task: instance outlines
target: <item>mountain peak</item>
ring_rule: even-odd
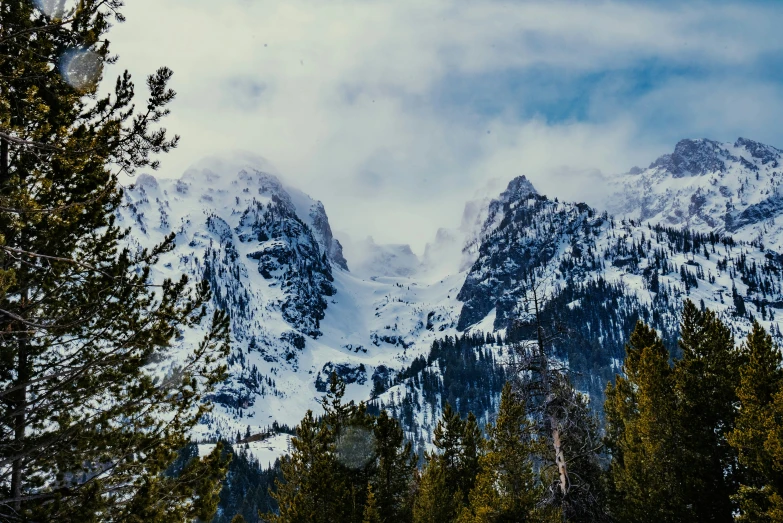
[[[663,155],[650,165],[650,168],[659,168],[671,173],[676,179],[688,176],[698,176],[715,172],[722,172],[726,171],[725,159],[734,157],[718,142],[707,139],[684,139],[676,144],[674,153]]]
[[[178,185],[178,190],[187,191],[190,185],[206,193],[211,193],[218,189],[239,194],[247,194],[249,198],[256,196],[269,197],[289,213],[297,216],[314,231],[321,249],[332,262],[344,270],[348,270],[347,262],[343,254],[341,243],[334,238],[324,206],[320,201],[315,200],[300,190],[287,184],[272,164],[262,157],[243,151],[205,157],[184,172]],[[206,195],[210,202],[212,195]]]
[[[530,181],[523,175],[515,178],[510,181],[505,191],[500,194],[500,201],[507,202],[518,201],[527,197],[530,195],[537,195],[538,193]]]

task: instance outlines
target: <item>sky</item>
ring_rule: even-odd
[[[543,194],[600,205],[604,177],[649,164],[683,138],[708,138],[730,142],[741,136],[783,147],[783,1],[693,1],[505,0],[126,0],[126,22],[113,27],[108,38],[120,61],[104,74],[107,87],[122,69],[128,69],[141,85],[145,76],[164,64],[175,72],[171,85],[178,93],[164,126],[181,136],[180,147],[162,158],[158,177],[175,178],[204,156],[243,150],[266,158],[285,180],[324,203],[333,229],[356,240],[371,236],[379,243],[409,243],[418,254],[439,228],[458,226],[464,204],[490,182],[526,175]]]

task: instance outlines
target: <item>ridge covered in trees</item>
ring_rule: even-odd
[[[621,373],[606,389],[606,428],[602,431],[586,405],[586,398],[573,389],[555,361],[540,358],[544,344],[515,342],[517,362],[502,389],[496,416],[482,428],[472,413],[463,416],[446,401],[421,467],[417,469],[410,442],[405,443],[399,423],[381,410],[378,416],[369,415],[364,404],[341,403],[343,387],[333,375],[330,393],[324,398],[324,415],[317,419],[309,412],[297,429],[292,453],[281,462],[281,476],[271,494],[280,505],[280,513],[261,515],[258,521],[281,522],[329,521],[437,523],[583,521],[651,522],[711,521],[776,522],[783,518],[783,429],[783,360],[770,335],[756,322],[746,340],[738,347],[729,328],[712,312],[685,301],[677,340],[680,357],[674,358],[656,331],[640,321],[631,332]]]

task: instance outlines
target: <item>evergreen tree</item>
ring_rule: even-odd
[[[211,523],[230,523],[235,516],[242,516],[248,523],[258,523],[259,513],[276,511],[277,507],[269,492],[276,479],[281,477],[279,459],[270,468],[266,468],[266,464],[261,464],[244,448],[238,446],[234,448],[227,444],[224,447],[224,452],[230,455],[231,459],[227,476],[220,493],[220,500],[218,506],[218,512]]]
[[[367,501],[365,505],[362,523],[382,523],[383,520],[378,509],[376,499],[373,493],[371,486],[368,486],[367,497]]]
[[[483,438],[475,416],[470,412],[464,423],[461,444],[461,458],[459,491],[463,493],[463,502],[468,502],[468,495],[473,488],[477,477],[480,471],[480,451],[483,445]]]
[[[681,469],[690,465],[680,462],[678,454],[679,442],[676,424],[676,402],[673,384],[673,373],[669,363],[669,354],[655,331],[639,321],[626,346],[626,357],[623,367],[623,375],[617,375],[615,384],[607,387],[605,407],[607,428],[607,446],[613,456],[610,468],[610,509],[617,520],[636,523],[651,522],[676,522],[685,520],[686,506],[682,491]]]
[[[479,451],[484,442],[475,417],[470,413],[466,421],[446,402],[442,415],[435,428],[433,442],[438,452],[427,454],[425,467],[421,477],[414,505],[414,522],[433,521],[454,521],[463,505],[468,502],[468,495],[474,484],[479,471]],[[439,519],[431,519],[435,513]]]
[[[291,439],[292,452],[281,459],[281,469],[283,480],[275,480],[276,491],[271,494],[279,506],[279,514],[267,514],[266,518],[273,523],[314,523],[336,521],[349,521],[353,508],[350,487],[346,482],[338,458],[338,436],[346,424],[351,413],[351,407],[342,403],[345,387],[333,372],[328,393],[321,402],[325,412],[322,420],[317,420],[309,409],[296,431],[296,437]]]
[[[674,364],[674,384],[678,402],[679,446],[682,463],[689,464],[683,476],[683,495],[688,501],[691,521],[733,521],[731,496],[736,490],[737,463],[735,450],[729,445],[726,436],[734,426],[736,398],[735,390],[739,379],[739,358],[730,329],[721,322],[712,311],[705,309],[702,313],[691,300],[686,300],[683,307],[679,346],[683,356]]]
[[[419,479],[417,491],[413,507],[413,523],[448,523],[454,520],[461,503],[462,493],[454,493],[448,488],[443,459],[439,459],[439,455],[433,454],[427,454],[426,463]]]
[[[732,288],[732,297],[733,303],[735,307],[735,316],[746,316],[747,312],[745,304],[744,299],[738,292],[735,285]]]
[[[157,126],[175,95],[167,86],[172,71],[162,68],[146,80],[151,94],[140,113],[134,109],[134,85],[127,71],[118,79],[112,96],[97,93],[104,63],[113,63],[106,37],[111,18],[122,22],[121,0],[82,0],[67,10],[62,2],[5,1],[0,2],[0,334],[0,519],[7,521],[175,521],[212,517],[219,479],[226,469],[218,451],[205,460],[194,460],[176,477],[163,474],[187,440],[187,433],[208,408],[200,403],[205,391],[224,377],[225,368],[214,363],[228,350],[228,320],[219,312],[206,322],[204,339],[167,374],[155,375],[150,363],[164,358],[173,339],[183,330],[205,323],[203,305],[210,295],[205,284],[192,291],[187,279],[160,282],[153,289],[150,268],[173,244],[173,236],[151,250],[136,252],[123,247],[126,233],[115,224],[115,212],[123,197],[117,174],[158,165],[151,155],[171,149],[178,142]]]
[[[747,469],[743,472],[742,485],[735,497],[740,507],[740,522],[768,522],[783,521],[783,419],[783,374],[780,351],[773,343],[771,338],[757,322],[754,326],[743,347],[744,362],[740,369],[740,377],[737,393],[740,403],[739,413],[734,428],[727,438],[732,446],[737,449],[740,463]]]
[[[264,516],[266,520],[275,523],[286,523],[339,521],[349,523],[361,523],[368,516],[382,521],[411,521],[411,495],[415,463],[410,443],[405,443],[399,424],[384,411],[376,418],[369,415],[364,404],[342,403],[345,386],[333,373],[329,392],[322,401],[324,413],[321,419],[316,419],[310,411],[301,422],[292,441],[293,452],[281,460],[282,480],[276,481],[276,490],[271,494],[279,506],[279,513]]]
[[[323,430],[331,434],[334,441],[335,463],[334,478],[335,488],[333,494],[336,503],[340,504],[332,514],[333,518],[348,523],[360,523],[363,517],[368,487],[377,472],[377,447],[374,436],[374,419],[367,413],[365,404],[342,403],[345,388],[345,384],[339,380],[336,374],[332,372],[330,390],[322,402],[325,411],[322,422]]]
[[[459,523],[507,523],[546,520],[547,508],[542,511],[537,509],[537,502],[544,497],[543,487],[534,474],[533,465],[536,444],[533,437],[531,424],[527,417],[524,404],[513,397],[511,385],[507,383],[502,392],[499,410],[495,424],[487,428],[487,437],[484,451],[480,459],[480,471],[476,479],[474,488],[470,491],[469,504],[462,510],[458,519]]]
[[[416,457],[412,450],[411,442],[404,442],[404,434],[398,422],[389,416],[386,411],[381,411],[375,423],[374,431],[377,449],[377,471],[372,483],[373,492],[377,493],[376,502],[381,519],[384,523],[409,522],[412,518],[412,503],[413,479],[416,468]]]
[[[279,514],[266,514],[265,519],[272,523],[325,523],[339,520],[335,516],[344,516],[344,506],[348,498],[345,486],[335,477],[337,466],[333,433],[325,428],[309,410],[296,430],[296,437],[291,439],[292,452],[281,459],[281,469],[284,480],[276,480],[276,490],[271,494],[279,506]]]
[[[433,443],[439,453],[429,455],[441,462],[440,470],[444,476],[445,485],[450,497],[459,491],[464,479],[462,465],[462,440],[465,424],[457,412],[453,410],[450,404],[446,403],[441,417],[436,426],[433,433]],[[461,497],[465,493],[460,493]]]

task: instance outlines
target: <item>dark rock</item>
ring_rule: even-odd
[[[673,153],[664,155],[651,164],[649,168],[663,168],[676,178],[701,175],[716,172],[722,172],[726,171],[725,159],[736,159],[717,142],[706,139],[693,140],[685,139],[677,144]]]
[[[777,167],[778,160],[782,152],[776,148],[747,139],[741,137],[734,143],[735,147],[746,149],[752,157],[761,161],[762,165],[772,163],[773,167]]]
[[[355,365],[344,363],[337,363],[327,362],[317,376],[315,384],[316,390],[323,393],[328,390],[332,373],[335,373],[340,380],[347,384],[356,383],[362,385],[366,383],[367,379],[366,367],[363,364]]]
[[[774,217],[783,213],[783,196],[774,195],[761,202],[749,206],[739,213],[727,213],[724,218],[726,231],[734,232],[747,225],[757,223]]]

